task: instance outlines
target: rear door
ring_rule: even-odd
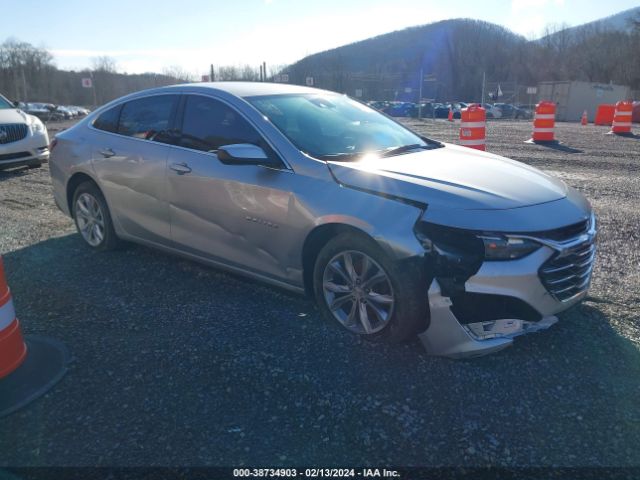
[[[93,161],[95,170],[108,201],[112,214],[120,227],[127,234],[140,239],[162,244],[170,244],[170,234],[168,204],[166,194],[166,167],[170,146],[173,141],[173,124],[180,95],[170,94],[159,94],[132,100],[105,113],[111,113],[111,122],[101,122],[102,116],[98,118],[94,124],[94,128],[113,131],[98,136],[93,143]],[[117,117],[116,126],[112,126]]]

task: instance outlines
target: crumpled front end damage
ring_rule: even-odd
[[[512,345],[514,337],[527,333],[546,329],[557,322],[558,318],[552,315],[544,317],[537,321],[531,321],[515,318],[505,318],[462,324],[452,311],[452,302],[450,298],[443,296],[439,283],[434,279],[429,289],[430,327],[418,336],[429,354],[454,358],[462,358],[485,355],[496,352]]]
[[[417,225],[417,234],[425,248],[425,270],[428,281],[428,298],[430,310],[430,325],[419,337],[429,354],[457,358],[480,356],[495,352],[510,346],[516,336],[546,329],[557,322],[556,314],[581,301],[587,295],[595,254],[595,217],[553,231],[514,234],[514,237],[528,238],[540,245],[536,250],[516,259],[490,261],[485,258],[485,246],[479,238],[487,232],[454,229],[425,223]]]

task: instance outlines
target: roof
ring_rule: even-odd
[[[238,82],[232,81],[230,82],[210,82],[183,84],[174,85],[164,88],[193,88],[202,89],[206,88],[223,92],[240,97],[245,97],[269,95],[292,94],[326,93],[328,91],[308,87],[288,84],[260,82]]]

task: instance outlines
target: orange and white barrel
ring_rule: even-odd
[[[0,379],[7,376],[19,367],[26,358],[27,350],[20,328],[19,322],[16,316],[10,291],[5,277],[2,259],[0,256]]]
[[[536,107],[533,124],[532,142],[555,142],[554,134],[555,120],[556,107],[555,103],[547,101],[542,101],[536,105]]]
[[[460,145],[484,151],[485,149],[486,123],[486,111],[481,105],[475,104],[471,104],[466,108],[462,109],[461,114],[461,120],[459,138]]]
[[[633,103],[630,101],[618,101],[615,106],[615,111],[610,134],[631,134],[632,119]]]

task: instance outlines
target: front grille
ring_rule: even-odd
[[[26,124],[2,124],[0,127],[0,144],[6,144],[18,141],[23,139],[27,136],[28,128]]]
[[[555,298],[560,301],[566,301],[588,289],[590,283],[596,249],[594,238],[590,239],[566,250],[555,254],[540,267],[539,274],[540,278],[547,291]]]
[[[588,232],[589,226],[589,220],[585,220],[565,227],[558,228],[558,229],[527,233],[527,235],[534,237],[547,239],[557,241],[566,241]]]
[[[17,159],[29,157],[32,155],[28,152],[16,152],[18,153],[4,154],[0,154],[0,161]]]

